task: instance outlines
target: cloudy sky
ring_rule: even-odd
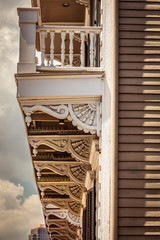
[[[28,240],[28,236],[31,228],[37,224],[43,223],[42,211],[34,181],[33,172],[26,138],[24,125],[19,107],[16,98],[16,87],[14,77],[14,73],[16,73],[18,58],[19,30],[17,12],[17,7],[23,7],[30,6],[31,0],[0,0],[0,77],[0,240]]]

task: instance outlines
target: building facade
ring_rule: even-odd
[[[49,240],[48,234],[45,226],[46,225],[40,224],[35,226],[33,227],[35,228],[31,229],[31,234],[29,236],[28,240]]]
[[[159,65],[160,57],[159,29],[160,18],[159,14],[160,0],[71,0],[67,1],[57,0],[32,0],[32,8],[18,8],[20,32],[20,52],[17,73],[15,77],[17,85],[17,97],[24,119],[34,172],[48,233],[51,240],[92,240],[96,239],[103,240],[155,240],[159,239],[160,233],[159,171],[160,165],[159,115],[160,105],[159,95],[160,77]]]

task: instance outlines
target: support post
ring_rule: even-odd
[[[38,21],[38,16],[39,8],[18,8],[19,21],[20,33],[20,38],[19,57],[19,62],[17,68],[17,72],[20,73],[35,73],[36,71],[35,50],[36,52],[36,25]]]

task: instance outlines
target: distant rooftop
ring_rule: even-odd
[[[33,229],[40,228],[46,228],[44,224],[37,224],[39,225],[35,225],[33,228]]]

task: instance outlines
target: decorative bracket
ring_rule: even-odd
[[[30,115],[37,111],[40,111],[50,115],[59,119],[63,119],[67,118],[70,121],[72,121],[72,124],[78,128],[79,130],[83,130],[86,133],[90,132],[92,134],[96,134],[97,132],[97,136],[100,136],[101,128],[101,105],[100,100],[99,102],[95,102],[79,104],[72,104],[42,105],[34,105],[30,106],[22,105],[22,108],[26,116],[25,119],[26,124],[27,122],[27,126],[29,126],[32,120]]]
[[[82,5],[86,5],[84,6],[89,7],[89,0],[76,0],[76,2]]]
[[[81,202],[82,198],[83,188],[79,186],[72,183],[66,184],[67,183],[62,184],[64,183],[56,184],[58,183],[49,184],[48,186],[47,182],[45,185],[44,183],[42,184],[38,182],[38,186],[41,191],[41,193],[42,199],[45,195],[45,191],[46,189],[50,189],[63,195],[64,194],[65,194],[69,195],[72,200],[75,201]]]
[[[77,226],[74,225],[70,223],[65,219],[51,219],[50,222],[49,220],[47,225],[49,226],[47,228],[49,232],[53,231],[50,229],[52,229],[52,225],[56,226],[56,228],[65,229],[66,229],[71,233],[76,234],[74,233],[78,230]]]
[[[51,204],[59,208],[68,210],[70,212],[75,215],[80,216],[81,208],[84,206],[78,202],[74,201],[69,198],[64,199],[60,198],[53,198],[45,197],[41,199],[41,203],[42,201],[43,206],[48,206],[46,205]]]
[[[53,234],[52,231],[50,233],[51,239],[55,239],[58,240],[62,239],[75,240],[77,238],[77,234],[75,232],[74,234],[69,232],[69,231],[66,230],[68,229],[53,229]]]
[[[94,136],[81,135],[75,136],[77,135],[69,136],[71,135],[65,136],[60,135],[57,135],[53,136],[28,136],[30,145],[33,147],[33,152],[34,156],[36,156],[38,152],[37,148],[41,145],[45,145],[57,151],[63,152],[68,151],[66,152],[71,153],[72,157],[79,161],[87,163],[89,160],[90,151],[91,147],[92,140],[94,139]]]
[[[63,176],[65,175],[67,176],[73,181],[77,184],[83,185],[84,183],[86,172],[88,170],[90,170],[90,166],[85,164],[80,164],[79,162],[75,162],[53,161],[34,161],[34,165],[36,170],[37,170],[37,174],[38,180],[40,179],[42,170],[47,169],[51,170],[51,171]]]
[[[44,210],[44,214],[46,218],[46,223],[48,226],[49,222],[49,216],[52,215],[53,215],[61,219],[65,219],[69,221],[68,222],[78,227],[81,227],[82,225],[82,221],[81,217],[75,215],[71,213],[68,210],[64,210],[54,209],[52,210]]]

